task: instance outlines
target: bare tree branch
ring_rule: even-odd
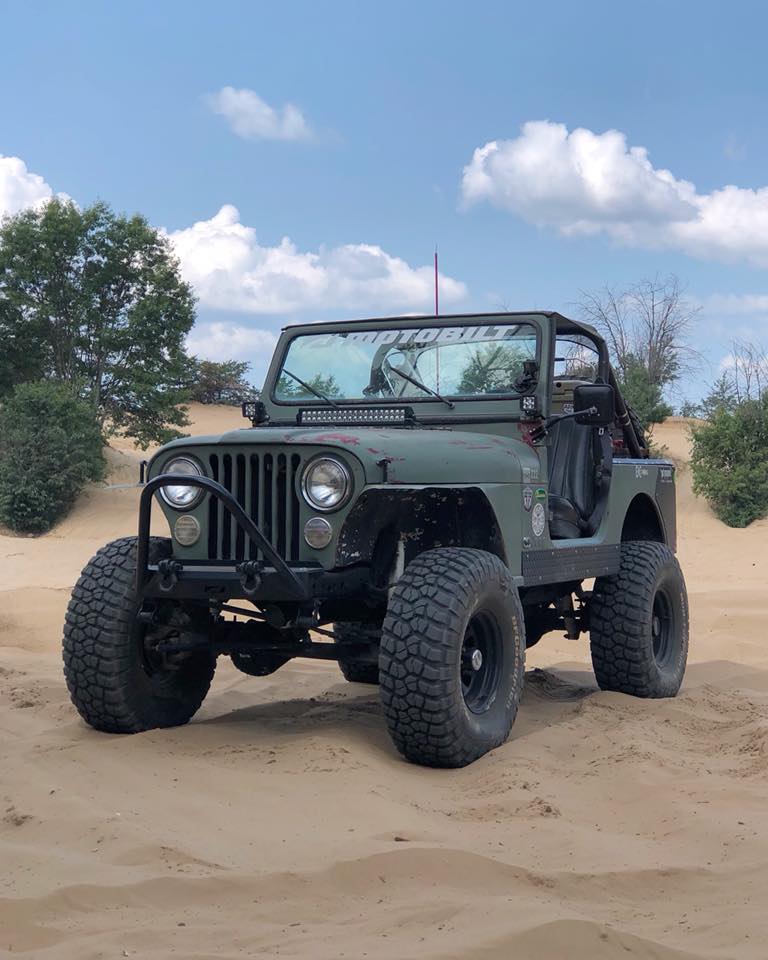
[[[630,367],[639,363],[646,369],[650,382],[664,388],[700,366],[702,357],[689,341],[690,332],[698,312],[685,298],[685,289],[675,275],[662,278],[657,276],[640,281],[627,289],[619,290],[607,286],[595,292],[581,291],[581,299],[577,304],[582,318],[597,328],[605,338],[613,361],[621,379],[625,378]]]
[[[768,353],[763,346],[752,341],[733,340],[728,375],[733,387],[738,403],[746,400],[759,399],[768,387]]]

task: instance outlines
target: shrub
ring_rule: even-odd
[[[94,410],[78,397],[70,385],[49,381],[39,381],[18,385],[0,410],[0,521],[13,530],[34,533],[44,532],[65,514],[86,482],[101,479],[104,474],[103,441]]]
[[[743,401],[730,410],[721,407],[712,412],[710,422],[692,428],[693,447],[692,466],[694,491],[706,497],[717,516],[730,526],[742,527],[768,514],[768,391],[760,399]]]

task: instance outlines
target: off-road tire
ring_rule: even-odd
[[[379,645],[381,633],[381,624],[359,622],[340,622],[334,624],[333,631],[337,643],[354,642]],[[339,660],[340,670],[347,681],[352,682],[373,685],[379,685],[379,668],[377,663],[361,663],[349,660]]]
[[[64,672],[71,699],[83,719],[97,730],[113,733],[134,733],[151,729],[185,724],[199,708],[207,693],[215,670],[215,657],[204,651],[186,655],[170,669],[149,669],[144,657],[143,628],[136,623],[137,604],[135,588],[136,537],[115,540],[101,548],[85,567],[75,587],[66,613],[63,647]],[[150,538],[149,561],[154,563],[171,554],[170,541],[163,538]]]
[[[630,541],[622,544],[620,570],[616,575],[601,577],[596,580],[589,610],[591,657],[599,688],[646,698],[674,697],[677,693],[684,677],[688,651],[689,617],[686,587],[677,559],[666,544],[648,541]]]
[[[506,741],[515,718],[523,688],[525,655],[524,616],[518,593],[505,565],[496,556],[481,550],[462,548],[441,548],[424,552],[411,562],[392,591],[382,631],[379,662],[380,694],[389,731],[398,750],[410,761],[432,767],[463,767]],[[489,694],[472,705],[462,680],[467,671],[461,654],[480,627],[485,631],[487,650],[495,650],[495,673],[488,673]],[[489,654],[486,668],[491,671],[494,660]]]

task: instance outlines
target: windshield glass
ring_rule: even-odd
[[[285,402],[329,399],[333,401],[407,400],[434,399],[435,394],[456,399],[515,394],[521,387],[524,361],[537,359],[537,330],[529,323],[487,323],[482,325],[401,328],[384,327],[368,330],[300,335],[290,341],[274,391],[274,399]]]

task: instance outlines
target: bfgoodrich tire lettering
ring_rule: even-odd
[[[655,542],[634,541],[621,544],[621,562],[618,574],[596,580],[590,607],[590,643],[593,666],[600,688],[647,698],[673,697],[677,694],[684,676],[688,651],[689,617],[686,587],[678,562],[667,545]]]
[[[382,632],[379,663],[380,694],[388,727],[397,748],[408,760],[428,766],[461,768],[506,741],[516,715],[524,682],[525,637],[523,613],[517,591],[504,564],[494,555],[475,549],[445,548],[427,551],[411,562],[393,590]],[[486,657],[473,676],[473,649],[485,650]]]
[[[150,729],[184,724],[194,715],[208,691],[215,668],[215,657],[204,651],[184,656],[170,668],[152,669],[145,656],[143,629],[136,622],[137,603],[135,590],[136,538],[123,538],[110,543],[98,551],[84,569],[74,589],[66,615],[63,647],[64,673],[73,704],[86,722],[97,730],[115,733],[134,733]],[[170,555],[170,542],[162,538],[150,538],[150,563]]]

